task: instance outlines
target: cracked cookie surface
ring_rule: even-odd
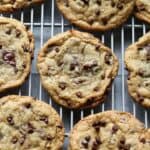
[[[141,38],[135,43],[128,47],[125,53],[125,60],[126,66],[128,70],[129,74],[128,79],[128,89],[130,94],[134,99],[135,101],[144,106],[150,108],[150,32],[149,32]]]
[[[0,0],[0,12],[12,12],[18,9],[20,9],[31,5],[37,3],[41,3],[45,1],[43,0]]]
[[[136,9],[135,16],[140,19],[150,24],[150,1],[148,0],[136,0]]]
[[[0,149],[3,150],[58,150],[62,147],[63,143],[64,135],[64,130],[61,119],[54,109],[49,105],[43,102],[33,99],[35,98],[25,96],[21,96],[11,95],[12,96],[7,96],[0,99]]]
[[[87,33],[74,30],[71,30],[64,33],[58,35],[49,40],[44,46],[39,53],[37,65],[43,85],[45,88],[56,102],[66,107],[71,108],[82,108],[93,107],[97,105],[104,100],[105,94],[112,81],[115,77],[117,73],[118,69],[118,61],[116,57],[109,48],[105,47],[98,39]]]
[[[132,150],[149,150],[150,148],[150,133],[149,129],[145,129],[143,124],[135,118],[130,114],[126,112],[108,111],[97,114],[91,115],[85,118],[84,118],[76,124],[72,130],[70,135],[69,150]]]
[[[67,19],[71,21],[71,23],[72,23],[84,29],[91,30],[98,30],[103,31],[107,30],[112,29],[120,25],[125,22],[131,13],[134,7],[135,1],[133,0],[56,0],[57,5],[59,9]]]
[[[32,33],[26,29],[26,27],[20,22],[14,19],[4,18],[5,17],[0,17],[0,92],[4,91],[8,89],[16,87],[21,85],[25,80],[30,71],[31,62],[31,58],[33,54],[34,44],[34,39]]]

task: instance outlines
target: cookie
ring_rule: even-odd
[[[14,19],[4,18],[6,17],[0,17],[0,92],[5,91],[5,90],[19,86],[24,82],[30,71],[31,63],[31,58],[33,54],[34,44],[34,39],[32,33],[26,29],[26,27],[20,22]]]
[[[125,59],[126,67],[129,73],[128,78],[128,89],[130,94],[136,102],[137,102],[143,106],[150,108],[150,32],[149,32],[138,40],[137,42],[128,47],[125,53]]]
[[[64,33],[62,33],[50,39],[44,46],[39,53],[38,58],[37,67],[39,71],[42,83],[44,87],[50,94],[55,101],[60,104],[66,107],[71,108],[82,108],[93,107],[97,105],[104,100],[105,92],[106,94],[107,89],[116,75],[118,70],[118,61],[116,57],[109,48],[105,47],[98,39],[87,33],[74,30],[71,30]]]
[[[104,31],[118,27],[120,25],[125,22],[131,13],[134,7],[135,1],[133,0],[56,0],[56,1],[58,8],[67,19],[72,23],[78,26],[83,29],[88,30],[95,30]]]
[[[71,132],[70,137],[69,150],[149,150],[150,148],[150,134],[149,130],[144,128],[143,124],[135,118],[130,114],[126,112],[108,111],[96,114],[87,117],[78,122],[74,127]]]
[[[0,0],[0,12],[14,12],[14,11],[25,7],[30,6],[36,3],[41,3],[45,1],[43,0]]]
[[[11,96],[4,97],[0,99],[0,149],[3,150],[60,150],[63,144],[64,134],[64,130],[62,122],[59,116],[53,108],[49,105],[41,101],[36,100],[32,97],[24,96],[11,95]]]
[[[136,7],[135,16],[140,19],[148,23],[150,23],[150,1],[148,0],[136,0]]]

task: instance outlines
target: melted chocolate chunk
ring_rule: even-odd
[[[10,65],[14,67],[16,67],[16,65],[15,54],[12,52],[4,51],[2,57],[5,62]]]
[[[21,34],[21,31],[20,30],[16,30],[16,37],[19,38]]]
[[[25,141],[26,137],[25,135],[22,135],[19,140],[20,145],[23,145]]]
[[[84,148],[88,148],[89,142],[91,138],[90,136],[86,136],[81,143]]]
[[[27,109],[31,108],[31,103],[25,103],[24,105]]]
[[[80,91],[76,93],[76,95],[77,97],[82,98],[83,96],[81,92]]]
[[[16,136],[12,138],[11,142],[14,144],[16,144],[18,140],[18,138]]]
[[[92,150],[98,150],[99,147],[102,143],[100,139],[96,137],[94,143],[93,141]]]
[[[5,33],[8,35],[12,34],[11,33],[11,29],[8,29]]]
[[[117,125],[114,125],[112,128],[112,134],[115,134],[118,130],[119,129]]]
[[[25,44],[22,46],[22,47],[25,53],[26,52],[31,52],[31,50],[29,46]]]
[[[7,116],[7,121],[10,125],[14,125],[14,123],[13,116],[11,114],[8,118]]]
[[[78,61],[74,59],[72,63],[70,65],[70,71],[76,70],[75,69],[77,65],[78,67]]]
[[[28,123],[27,127],[28,125],[27,130],[30,135],[31,134],[34,132],[34,128],[32,124],[30,123]]]
[[[83,69],[87,71],[91,71],[94,67],[98,66],[96,59],[95,61],[94,61],[91,63],[87,63],[83,65]]]
[[[96,0],[96,3],[99,5],[101,5],[102,1],[101,3],[101,0]]]
[[[59,89],[60,87],[63,91],[66,87],[66,83],[64,82],[60,82],[59,85]]]
[[[122,137],[119,142],[118,145],[118,149],[121,150],[130,150],[131,145],[130,144],[126,144],[126,140],[125,137]]]
[[[141,138],[140,141],[141,143],[145,144],[146,142],[145,138]]]
[[[87,4],[88,5],[89,4],[89,0],[81,0],[85,3],[83,4]]]
[[[100,130],[100,127],[105,127],[106,126],[106,122],[102,121],[98,121],[94,123],[93,122],[92,127],[94,127],[97,132]]]
[[[47,141],[51,141],[53,138],[52,139],[51,135],[47,135],[46,139]]]
[[[44,115],[40,117],[40,121],[46,122],[44,123],[47,124],[49,123],[48,118],[48,116]]]
[[[105,63],[109,65],[113,64],[112,63],[111,58],[112,58],[112,54],[111,53],[107,53],[105,56]]]

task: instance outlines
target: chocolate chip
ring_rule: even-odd
[[[11,114],[8,118],[7,116],[7,120],[10,125],[14,125],[13,115],[12,117]]]
[[[85,139],[88,143],[89,142],[91,138],[90,136],[86,136]]]
[[[64,127],[61,125],[57,125],[57,128],[62,129]]]
[[[22,46],[22,47],[25,53],[26,52],[31,52],[31,50],[29,46],[25,44],[23,45]]]
[[[84,140],[81,142],[81,143],[84,148],[88,148],[88,142]]]
[[[141,4],[137,6],[137,11],[144,11],[145,9],[145,5],[143,4]]]
[[[105,63],[109,65],[113,64],[112,63],[111,58],[112,58],[112,54],[111,53],[107,53],[105,56]]]
[[[20,145],[23,145],[25,141],[26,136],[24,135],[22,135],[19,140]]]
[[[98,150],[99,145],[102,144],[101,140],[100,139],[96,137],[95,140],[92,145],[92,150]]]
[[[2,57],[5,62],[10,65],[14,67],[16,66],[15,54],[12,52],[10,52],[4,51]]]
[[[107,17],[103,17],[102,19],[101,17],[101,20],[104,26],[105,25],[106,25],[108,21]]]
[[[66,83],[64,82],[60,82],[59,85],[59,89],[60,87],[63,91],[66,87]]]
[[[8,29],[5,33],[8,35],[12,34],[11,33],[11,29]]]
[[[89,70],[93,69],[93,67],[96,67],[98,65],[96,60],[92,61],[94,62],[84,64],[83,67],[84,70],[91,71]]]
[[[77,65],[78,67],[78,61],[74,59],[72,63],[70,65],[70,69],[71,71],[75,69],[76,67]]]
[[[34,128],[32,124],[30,123],[27,124],[28,128],[29,129],[27,129],[29,134],[32,134],[34,132]]]
[[[0,45],[0,49],[2,49],[2,45]]]
[[[120,139],[120,143],[123,144],[125,144],[126,139],[124,138],[126,137],[121,137]]]
[[[47,125],[49,123],[48,118],[48,116],[44,115],[40,117],[40,121],[42,121],[46,123]]]
[[[53,138],[52,139],[51,135],[47,135],[46,140],[51,141]]]
[[[141,143],[145,144],[146,142],[145,138],[141,138],[140,141]]]
[[[83,4],[87,4],[85,5],[89,4],[89,0],[81,0],[85,3]]]
[[[96,92],[99,91],[99,87],[96,86],[96,87],[92,90]]]
[[[119,3],[118,1],[117,8],[121,10],[122,8],[123,10],[123,5],[120,1]]]
[[[116,4],[114,0],[111,0],[111,6],[114,7],[115,7]]]
[[[106,122],[102,121],[98,121],[94,123],[93,122],[92,127],[94,127],[97,132],[99,132],[100,128],[101,127],[105,127],[106,126]]]
[[[95,51],[99,51],[99,50],[101,46],[102,45],[96,45],[95,49],[97,50]]]
[[[100,10],[98,10],[97,12],[96,10],[96,15],[99,16],[100,14]]]
[[[83,96],[81,92],[80,91],[76,93],[76,95],[77,97],[82,98]]]
[[[25,103],[24,105],[27,109],[31,108],[31,103]]]
[[[16,36],[17,38],[20,37],[21,33],[21,31],[17,29],[16,32]]]
[[[14,144],[16,144],[18,140],[18,138],[16,136],[12,138],[11,142]]]
[[[116,125],[115,124],[112,128],[112,134],[115,134],[118,130],[118,126]]]
[[[101,0],[96,0],[96,3],[99,5],[101,5]]]

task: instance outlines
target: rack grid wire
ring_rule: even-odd
[[[124,62],[124,52],[128,45],[135,42],[138,38],[150,30],[150,25],[147,25],[136,19],[133,16],[121,27],[112,31],[109,31],[105,33],[98,32],[93,34],[99,38],[100,38],[103,43],[112,49],[117,56],[119,60],[120,67],[118,75],[113,83],[111,90],[108,95],[106,101],[95,108],[91,109],[81,110],[70,110],[63,108],[52,101],[47,92],[42,88],[39,76],[36,69],[36,61],[37,55],[40,49],[47,40],[52,37],[56,34],[70,29],[75,28],[67,22],[59,12],[56,7],[55,0],[47,0],[44,4],[38,5],[18,11],[12,14],[1,14],[1,16],[7,16],[5,17],[15,18],[21,21],[26,25],[29,26],[35,37],[35,47],[34,60],[33,60],[31,73],[29,77],[25,83],[19,88],[11,91],[7,94],[12,94],[27,95],[35,97],[48,103],[54,107],[60,115],[64,123],[65,129],[66,128],[64,149],[67,149],[69,132],[72,128],[74,124],[84,117],[88,115],[108,110],[113,110],[126,111],[131,113],[145,124],[146,128],[150,126],[150,110],[147,110],[135,103],[129,95],[128,93],[126,79],[127,81],[127,73],[125,69]],[[0,96],[4,96],[4,94]]]

